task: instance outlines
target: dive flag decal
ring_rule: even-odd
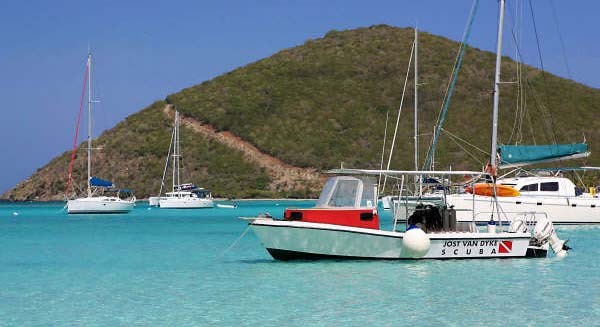
[[[512,249],[512,241],[500,241],[499,244],[498,252],[501,253],[511,253]]]

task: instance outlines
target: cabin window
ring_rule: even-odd
[[[334,191],[328,203],[328,206],[333,207],[354,207],[359,184],[359,180],[347,180],[339,179]]]
[[[538,185],[540,184],[534,183],[536,184],[531,184],[521,187],[520,191],[538,191]]]
[[[546,182],[540,184],[540,190],[543,191],[558,191],[559,189],[559,183],[557,182]]]
[[[198,191],[194,192],[195,197],[202,199],[207,198],[208,198],[210,193],[205,191]]]

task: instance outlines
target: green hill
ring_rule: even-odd
[[[413,36],[413,30],[379,25],[355,30],[329,32],[321,39],[307,41],[303,45],[281,51],[269,57],[174,94],[131,116],[99,137],[95,143],[103,146],[94,165],[97,175],[112,179],[122,186],[133,188],[139,198],[154,194],[158,188],[170,137],[171,121],[163,111],[165,104],[173,105],[186,117],[212,126],[218,131],[227,131],[250,143],[263,152],[292,166],[321,169],[336,168],[343,162],[345,167],[379,168],[386,113],[390,112],[390,127],[397,114]],[[592,149],[600,140],[600,122],[593,118],[600,109],[600,91],[524,65],[526,111],[522,114],[516,111],[517,88],[515,84],[503,84],[501,91],[500,141],[506,143],[516,141],[515,115],[520,117],[523,142],[580,142],[584,134]],[[228,197],[315,196],[315,183],[296,183],[287,187],[274,184],[274,176],[236,149],[185,128],[181,132],[187,176],[196,183],[212,189],[216,195]],[[468,48],[445,125],[447,131],[486,151],[489,147],[494,61],[493,53]],[[424,135],[420,144],[421,159],[423,162],[459,45],[448,39],[422,32],[419,39],[420,93],[420,130]],[[68,164],[68,153],[56,158],[2,197],[13,199],[40,199],[61,198]],[[480,169],[488,157],[476,150],[467,154],[450,138],[443,135],[436,154],[437,168]],[[392,167],[412,168],[412,87],[408,87]],[[504,57],[502,80],[515,81],[516,63]],[[85,158],[81,150],[76,165],[76,176],[82,176]],[[600,164],[599,156],[591,156],[586,165]],[[82,178],[78,177],[78,187],[82,189]]]

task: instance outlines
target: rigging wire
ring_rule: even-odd
[[[171,137],[167,158],[165,162],[165,166],[163,172],[160,188],[158,196],[160,197],[162,194],[163,187],[165,186],[165,183],[164,183],[166,175],[167,169],[168,169],[169,161],[171,155],[171,151],[173,146],[173,142],[175,135],[175,129],[173,129]]]
[[[392,139],[392,143],[390,148],[390,152],[386,169],[389,170],[393,153],[399,122],[402,110],[404,98],[405,98],[405,93],[411,65],[414,51],[415,43],[413,42],[407,69],[402,95],[397,117],[394,134]],[[384,177],[383,189],[385,189],[386,182],[388,177]]]
[[[515,100],[515,110],[513,122],[513,127],[507,143],[512,144],[513,142],[513,136],[515,140],[515,144],[521,143],[523,139],[523,132],[522,127],[524,119],[525,106],[526,104],[525,91],[522,80],[523,78],[523,59],[520,55],[519,50],[522,42],[523,28],[523,1],[516,2],[514,17],[510,16],[510,10],[508,11],[512,22],[512,26],[511,33],[512,33],[515,47],[515,72],[517,84],[517,92]]]
[[[380,166],[380,171],[383,170],[383,165],[385,153],[385,148],[387,136],[387,132],[389,116],[389,109],[386,113],[386,119],[384,132],[384,136],[382,150]],[[384,190],[380,189],[382,173],[381,175],[381,171],[378,178],[378,184],[377,184],[379,196],[383,191]]]
[[[531,16],[534,30],[537,47],[538,55],[542,72],[543,80],[544,78],[544,83],[546,83],[545,72],[541,50],[538,33],[537,30],[537,25],[535,19],[535,17],[531,0],[528,0]]]
[[[425,168],[433,165],[433,157],[435,154],[435,148],[438,141],[441,130],[450,102],[458,75],[461,67],[471,30],[477,10],[479,0],[474,0],[473,3],[467,24],[464,31],[462,41],[460,44],[458,53],[448,86],[442,107],[436,125],[436,129],[429,149],[427,153],[427,157],[423,167]]]
[[[73,167],[76,153],[77,149],[77,143],[80,125],[80,123],[85,96],[85,92],[87,84],[88,79],[89,63],[86,63],[86,68],[85,68],[83,88],[81,97],[80,102],[80,106],[77,121],[76,129],[74,138],[73,143],[73,147],[71,155],[71,159],[69,164],[68,177],[67,184],[65,192],[65,197],[69,198],[68,197],[68,192],[71,184]]]
[[[550,4],[552,9],[553,16],[555,24],[559,38],[563,60],[569,79],[572,79],[572,77],[566,54],[566,49],[560,29],[558,17],[556,11],[555,5],[553,0],[550,0]]]
[[[453,137],[449,135],[450,136],[450,140],[453,140],[456,144],[458,146],[468,155],[476,162],[479,164],[482,161],[480,160],[482,159],[478,158],[472,154],[463,146],[458,142]]]
[[[471,143],[466,140],[461,138],[445,129],[443,129],[441,130],[450,136],[461,141],[467,145],[468,145],[482,153],[489,156],[491,154],[487,151],[483,150],[480,148]]]
[[[548,90],[548,85],[545,72],[541,50],[535,17],[533,7],[531,0],[528,0],[534,31],[536,40],[538,55],[540,62],[542,77],[545,89]],[[555,129],[552,115],[550,111],[546,109],[544,113],[548,115],[549,119],[545,119],[544,121],[547,125],[547,131],[549,131],[552,138],[552,142],[556,145],[556,136],[554,132]]]
[[[556,137],[554,125],[554,120],[552,115],[550,111],[537,95],[536,90],[529,79],[526,72],[526,67],[525,72],[521,74],[524,84],[530,92],[529,93],[535,104],[542,116],[545,116],[544,123],[547,124],[545,129],[543,131],[552,143],[556,144]],[[516,47],[516,49],[518,56],[521,60],[524,58],[519,45],[518,46],[517,37],[513,31],[511,31],[511,34]],[[534,130],[530,115],[526,110],[523,114],[527,118],[530,126],[530,130],[534,144],[536,144],[534,133]],[[525,94],[523,94],[523,104],[526,105],[525,98]],[[544,77],[544,70],[542,68],[541,72]],[[540,57],[541,59],[541,52]]]

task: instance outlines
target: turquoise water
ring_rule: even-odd
[[[567,259],[536,259],[417,261],[342,261],[274,262],[251,231],[239,239],[248,225],[237,216],[252,216],[265,211],[279,217],[286,206],[310,206],[313,202],[248,201],[239,203],[239,208],[173,211],[138,205],[132,213],[125,215],[94,215],[66,216],[60,204],[0,205],[0,326],[408,326],[600,326],[600,227],[558,227],[559,236],[569,239],[573,249]]]

